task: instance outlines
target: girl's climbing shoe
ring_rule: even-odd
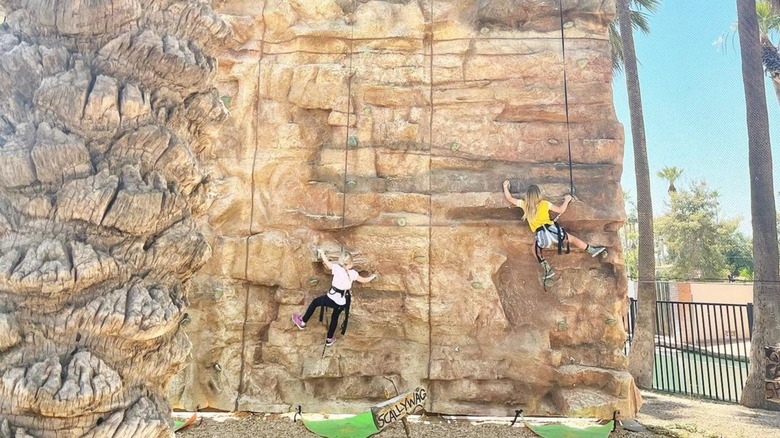
[[[544,271],[543,272],[542,279],[545,280],[552,278],[555,274],[546,260],[543,260],[541,263],[542,266]]]
[[[302,330],[305,328],[306,324],[305,321],[304,323],[301,316],[297,314],[293,314],[292,316],[292,320],[298,328]]]
[[[332,346],[335,342],[335,338],[326,338],[325,345],[329,347],[330,346]]]
[[[586,249],[589,254],[593,257],[599,256],[600,255],[606,251],[606,247],[600,246],[591,246],[589,245],[587,249]]]

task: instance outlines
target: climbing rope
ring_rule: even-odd
[[[354,24],[355,20],[354,15],[357,7],[356,0],[352,0],[352,11],[353,15],[350,20],[350,27],[349,52],[347,89],[346,110],[346,130],[344,148],[344,174],[342,192],[343,190],[342,207],[342,216],[339,239],[342,253],[344,250],[344,232],[346,225],[346,205],[348,182],[348,152],[350,145],[350,110],[352,99],[352,83],[354,75],[353,68],[354,38]]]
[[[560,33],[562,60],[564,95],[564,102],[566,126],[566,139],[568,148],[570,187],[570,193],[574,198],[575,194],[575,189],[573,179],[572,152],[570,137],[570,123],[568,99],[567,72],[566,68],[565,45],[564,20],[562,0],[559,1]]]
[[[428,359],[427,376],[430,381],[432,374],[433,326],[432,317],[432,271],[431,267],[432,253],[432,186],[431,182],[432,172],[432,162],[431,155],[433,147],[433,132],[434,102],[433,77],[434,73],[433,64],[434,50],[433,46],[434,42],[434,0],[430,0],[429,8],[430,24],[429,29],[430,35],[427,39],[430,45],[429,70],[430,74],[429,93],[429,100],[431,107],[428,131],[428,239],[428,248],[427,261],[428,265],[427,274],[428,292],[427,296],[428,338]]]

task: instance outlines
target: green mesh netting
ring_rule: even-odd
[[[375,425],[371,412],[370,411],[350,417],[341,419],[309,420],[302,419],[303,422],[307,429],[320,436],[327,438],[364,438],[369,437],[379,432]]]
[[[608,438],[609,435],[613,428],[614,421],[611,421],[603,425],[581,426],[570,426],[562,424],[553,424],[533,425],[525,422],[525,426],[541,437],[546,438]]]

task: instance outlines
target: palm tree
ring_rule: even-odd
[[[618,0],[617,5],[629,104],[634,155],[637,192],[639,248],[638,263],[639,278],[637,324],[635,329],[629,369],[639,387],[651,389],[654,358],[654,346],[656,310],[654,240],[652,203],[644,124],[637,64],[630,18],[629,0]]]
[[[202,212],[209,183],[208,171],[197,161],[213,141],[207,132],[220,124],[227,113],[213,84],[217,62],[214,57],[232,38],[232,30],[205,1],[163,2],[144,8],[136,1],[90,2],[63,0],[56,4],[36,0],[12,3],[15,10],[0,27],[0,85],[0,144],[3,150],[0,164],[0,247],[2,296],[0,304],[0,436],[140,436],[153,438],[174,436],[166,394],[168,383],[187,360],[191,343],[179,325],[187,324],[187,282],[208,259],[211,250],[195,219]],[[44,208],[28,208],[30,199],[40,200]]]
[[[767,73],[771,78],[778,101],[780,102],[780,55],[777,48],[772,42],[771,37],[777,34],[780,29],[780,10],[775,7],[767,0],[762,0],[756,3],[756,13],[758,20],[759,36],[762,52],[762,61]]]
[[[759,38],[761,46],[761,58],[766,72],[772,80],[773,86],[779,103],[780,101],[780,54],[777,47],[771,40],[780,33],[780,0],[758,0],[756,3],[756,11],[759,34]],[[737,23],[734,23],[732,31],[738,28]]]
[[[638,30],[645,34],[650,32],[648,17],[649,13],[653,13],[657,10],[660,0],[630,0],[629,9],[630,7],[630,20],[633,26],[633,30]],[[624,62],[623,47],[620,34],[619,25],[619,18],[611,23],[608,29],[612,58],[612,67],[614,72],[618,72],[622,71]]]
[[[665,179],[669,182],[668,192],[671,194],[677,192],[674,182],[683,174],[683,170],[673,166],[669,167],[667,166],[660,170],[657,174],[658,177]]]
[[[751,367],[742,396],[741,403],[746,406],[780,410],[780,405],[768,402],[765,397],[765,371],[767,363],[764,353],[764,346],[773,345],[780,337],[780,290],[780,280],[776,217],[773,182],[771,145],[761,57],[762,52],[755,0],[737,0],[738,14],[738,29],[742,61],[742,71],[745,94],[748,133],[749,165],[751,188],[751,211],[752,217],[754,268],[754,323],[751,352]]]

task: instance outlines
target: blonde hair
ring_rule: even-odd
[[[353,265],[353,260],[352,255],[348,252],[345,251],[340,253],[339,257],[338,262],[342,267],[346,267],[349,265]]]
[[[541,192],[540,188],[536,185],[530,185],[527,190],[525,195],[524,206],[524,213],[522,219],[529,221],[537,216],[537,208],[538,204],[541,200]]]

